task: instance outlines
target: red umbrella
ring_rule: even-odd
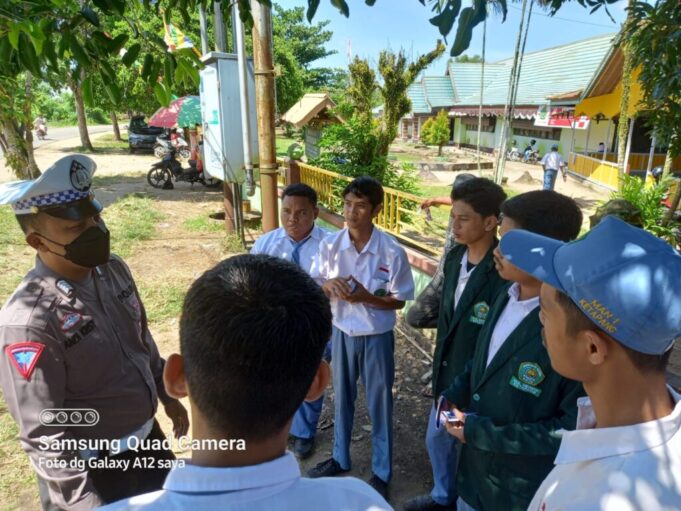
[[[169,106],[160,108],[150,119],[149,125],[166,128],[185,127],[193,127],[197,124],[201,124],[201,117],[200,100],[199,96],[185,96],[171,102]]]

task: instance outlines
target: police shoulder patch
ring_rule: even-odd
[[[5,351],[10,360],[21,376],[28,381],[45,347],[42,343],[27,341],[9,345],[5,347]]]

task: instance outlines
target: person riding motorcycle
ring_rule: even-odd
[[[523,161],[526,162],[528,161],[531,155],[535,150],[536,140],[532,139],[529,144],[524,150],[523,153],[524,153],[524,157]]]
[[[39,137],[43,137],[48,134],[47,133],[47,126],[46,119],[41,115],[39,115],[34,122],[34,128],[36,131]]]

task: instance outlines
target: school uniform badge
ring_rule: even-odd
[[[545,375],[539,364],[532,362],[522,362],[519,367],[517,376],[512,376],[510,380],[510,385],[517,389],[531,394],[538,398],[541,394],[542,390],[536,387],[545,379]]]
[[[34,342],[25,342],[15,343],[5,347],[5,351],[10,360],[21,376],[28,381],[45,347],[43,344]]]
[[[473,307],[473,314],[470,316],[469,321],[479,325],[484,325],[485,322],[490,309],[489,305],[483,301],[476,303]]]

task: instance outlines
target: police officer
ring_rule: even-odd
[[[89,189],[96,164],[85,155],[71,155],[59,160],[36,180],[8,183],[0,188],[0,204],[11,204],[28,243],[37,253],[35,264],[0,311],[0,381],[9,410],[19,426],[21,443],[37,473],[43,509],[90,509],[107,502],[160,488],[174,457],[171,450],[145,447],[165,438],[154,418],[159,398],[173,423],[175,436],[184,435],[188,428],[188,414],[180,402],[167,396],[162,379],[164,362],[148,329],[145,311],[130,271],[121,259],[110,253],[109,232],[99,215],[102,207]]]

